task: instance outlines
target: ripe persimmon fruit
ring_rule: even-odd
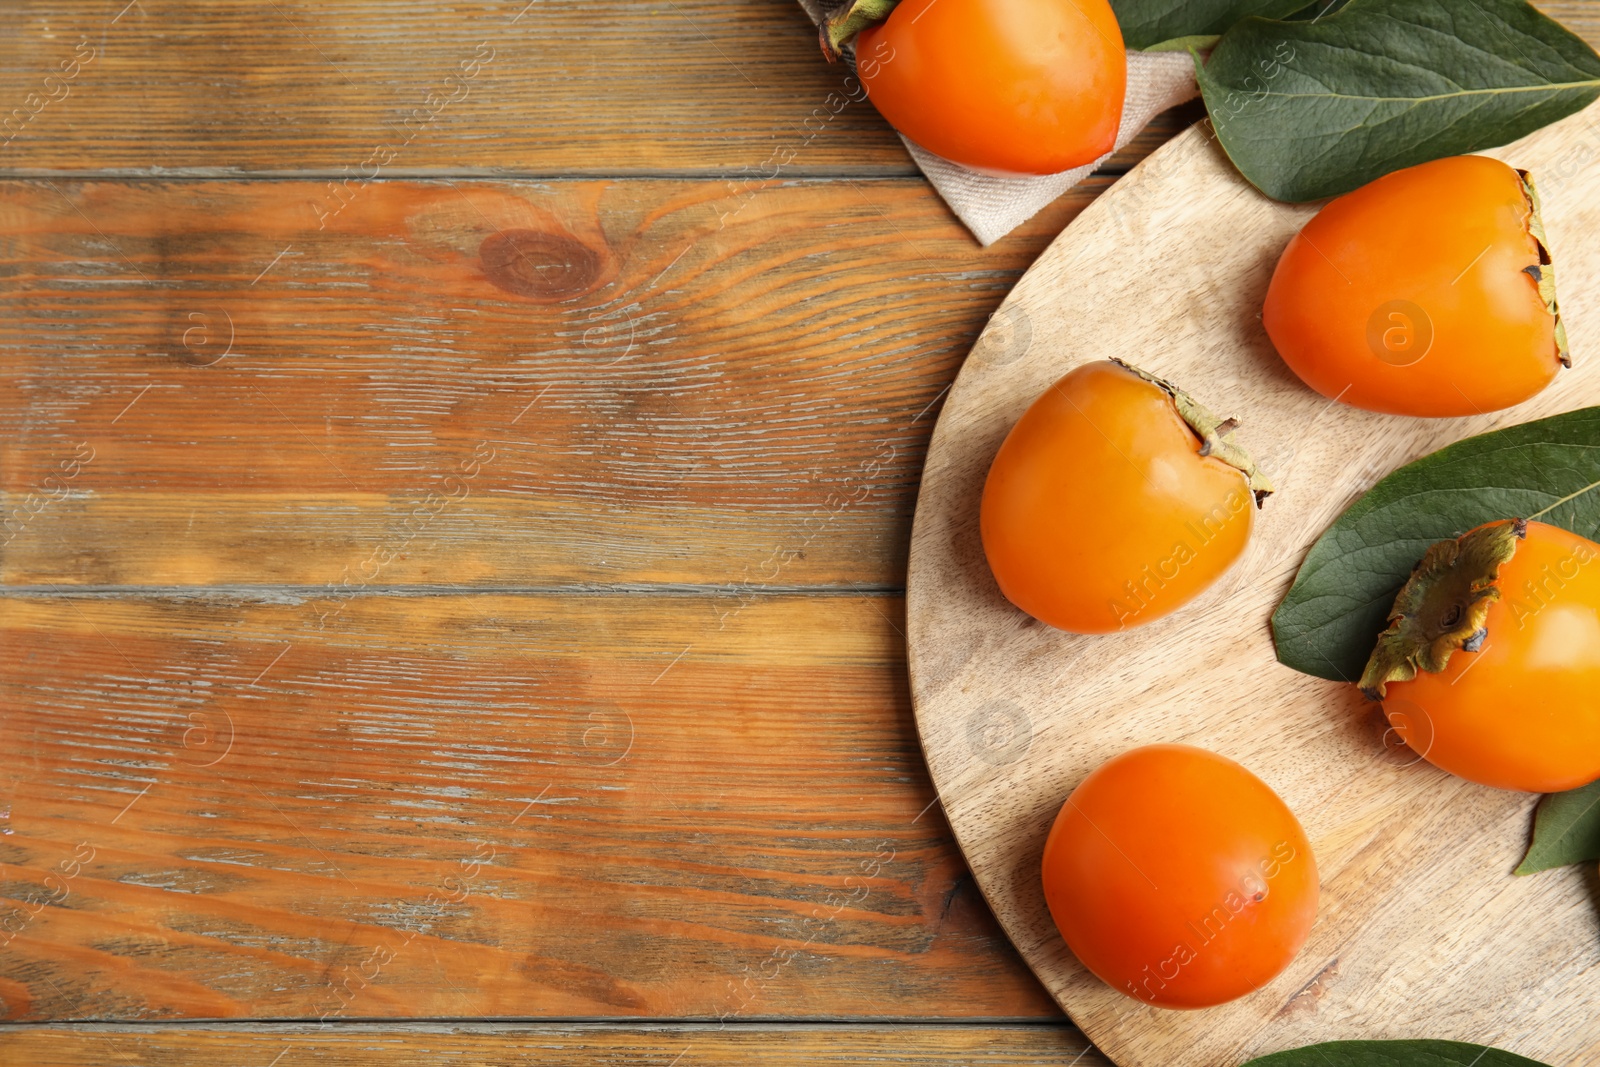
[[[992,463],[982,495],[980,525],[984,552],[1002,593],[1021,610],[1054,627],[1074,633],[1107,633],[1148,623],[1178,609],[1216,581],[1240,556],[1250,536],[1256,508],[1272,487],[1233,439],[1234,420],[1219,420],[1171,384],[1116,361],[1096,361],[1074,368],[1037,399],[1012,429]]]
[[[1082,780],[1059,811],[1043,850],[1043,888],[1050,912],[1069,947],[1089,970],[1120,992],[1150,1004],[1172,1008],[1201,1008],[1236,999],[1266,984],[1289,964],[1306,940],[1316,916],[1320,880],[1309,840],[1294,814],[1269,786],[1233,760],[1193,746],[1163,744],[1134,749],[1104,763]]]
[[[1118,22],[1107,0],[902,0],[882,23],[860,30],[856,43],[857,70],[873,104],[896,129],[926,150],[965,166],[997,174],[1051,174],[1091,163],[1113,149],[1120,124],[1126,88],[1126,55]]]
[[[1570,361],[1556,300],[1554,272],[1531,178],[1502,162],[1484,156],[1459,156],[1401,169],[1327,203],[1287,246],[1273,274],[1263,307],[1263,324],[1279,354],[1301,379],[1324,396],[1379,413],[1440,417],[1485,413],[1518,404],[1543,390]]]
[[[1360,683],[1367,696],[1380,700],[1396,734],[1424,758],[1448,772],[1485,785],[1534,792],[1561,792],[1600,780],[1600,545],[1559,527],[1520,519],[1492,522],[1430,548],[1399,595]]]

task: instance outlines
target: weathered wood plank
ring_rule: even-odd
[[[166,1016],[287,1018],[508,1016],[760,1018],[1051,1016],[1057,1012],[994,926],[936,809],[907,705],[899,599],[873,596],[358,597],[319,628],[315,604],[206,595],[158,599],[86,595],[0,600],[0,711],[6,743],[0,846],[0,1000],[8,1020],[124,1020]]]
[[[219,1063],[274,1064],[279,1067],[334,1063],[343,1067],[433,1067],[440,1063],[593,1067],[733,1067],[760,1063],[772,1067],[869,1064],[884,1067],[1022,1067],[1028,1065],[1110,1067],[1109,1062],[1089,1047],[1068,1023],[1045,1025],[808,1025],[754,1024],[703,1025],[439,1024],[346,1024],[324,1029],[272,1024],[13,1027],[6,1034],[0,1060],[32,1067],[77,1067],[88,1062],[158,1067],[213,1067]]]
[[[735,184],[718,181],[583,181],[536,184],[381,182],[340,192],[307,182],[0,182],[0,382],[1,575],[8,584],[520,584],[668,582],[895,585],[900,581],[921,455],[943,390],[988,315],[1036,253],[1092,193],[1071,194],[1000,245],[981,251],[920,181]]]
[[[269,6],[234,0],[177,4],[26,0],[0,9],[0,102],[25,110],[0,158],[7,171],[92,171],[145,175],[179,172],[277,174],[379,167],[386,176],[441,173],[596,174],[729,171],[785,160],[789,172],[914,174],[903,146],[867,102],[849,102],[848,69],[823,62],[810,21],[792,0],[719,0],[692,5],[586,4],[491,0],[445,6],[419,0],[274,1]]]
[[[821,61],[811,24],[792,0],[720,0],[692,5],[588,4],[491,0],[446,7],[415,0],[274,1],[268,8],[245,0],[168,4],[60,0],[15,0],[0,8],[0,101],[13,126],[0,129],[0,174],[205,174],[381,173],[388,177],[451,175],[590,175],[759,172],[778,164],[787,176],[826,174],[914,175],[914,168],[897,138],[838,68]],[[1591,0],[1545,0],[1540,7],[1600,43],[1600,16]],[[1191,115],[1164,117],[1113,163],[1122,170],[1174,134]]]
[[[133,6],[124,12],[80,1],[6,4],[0,18],[0,173],[127,176],[341,173],[383,177],[707,173],[747,176],[779,168],[786,178],[825,174],[915,176],[914,164],[845,68],[826,65],[799,5],[776,0],[648,9],[624,3],[595,6],[484,0],[465,10],[415,2],[280,3],[265,11],[237,2]],[[1160,118],[1109,166],[1120,172],[1194,119],[1188,112]],[[128,100],[139,100],[140,121],[129,122]]]

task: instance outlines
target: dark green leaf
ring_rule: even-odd
[[[1296,202],[1343,194],[1391,171],[1435,159],[1502,145],[1579,110],[1600,96],[1600,58],[1586,43],[1521,0],[1352,0],[1335,14],[1312,21],[1243,20],[1226,32],[1197,77],[1220,143],[1243,174],[1270,197]]]
[[[1318,0],[1310,6],[1296,13],[1290,17],[1296,20],[1318,20],[1324,17],[1335,13],[1345,6],[1350,0]]]
[[[1393,472],[1344,513],[1312,546],[1289,592],[1274,613],[1272,623],[1279,660],[1294,669],[1331,680],[1354,681],[1361,674],[1400,587],[1429,546],[1491,520],[1515,517],[1538,519],[1595,540],[1600,533],[1600,408],[1590,408],[1467,439]]]
[[[1600,860],[1600,781],[1579,789],[1544,797],[1538,808],[1532,844],[1515,874],[1524,875],[1567,865]]]
[[[1245,1067],[1546,1067],[1539,1062],[1501,1050],[1468,1043],[1433,1040],[1393,1040],[1389,1041],[1349,1041],[1331,1042],[1273,1054],[1250,1061]]]
[[[1127,48],[1142,50],[1178,38],[1221,34],[1243,18],[1254,15],[1270,18],[1284,17],[1306,8],[1313,0],[1110,0],[1122,31]]]

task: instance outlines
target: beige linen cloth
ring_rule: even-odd
[[[912,157],[929,181],[983,246],[1001,238],[1092,173],[1110,154],[1088,165],[1052,175],[1006,178],[981,174],[925,150],[901,136]],[[1129,52],[1126,99],[1114,151],[1123,147],[1156,115],[1198,95],[1193,58],[1186,52]],[[798,0],[814,23],[819,24],[834,4],[816,0]]]

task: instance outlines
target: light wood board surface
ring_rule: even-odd
[[[1079,217],[1018,284],[975,347],[952,390],[931,443],[915,523],[908,584],[908,634],[916,718],[942,803],[984,893],[1026,959],[1079,1026],[1122,1067],[1215,1067],[1283,1048],[1342,1038],[1450,1038],[1496,1044],[1559,1065],[1600,1058],[1600,924],[1593,867],[1511,877],[1526,840],[1534,797],[1469,785],[1385,745],[1379,718],[1353,687],[1302,676],[1276,663],[1267,622],[1310,543],[1351,501],[1394,467],[1468,435],[1600,402],[1600,105],[1493,154],[1533,171],[1540,187],[1576,364],[1539,398],[1497,415],[1434,421],[1389,417],[1331,404],[1302,385],[1277,357],[1258,320],[1266,285],[1280,250],[1316,209],[1272,203],[1245,183],[1199,126],[1154,154]],[[1074,364],[1116,355],[1182,385],[1210,408],[1243,418],[1240,438],[1278,483],[1241,563],[1199,602],[1146,628],[1102,637],[1070,636],[1034,622],[1003,600],[986,567],[978,535],[978,503],[988,466],[1008,430],[1036,396]],[[1095,765],[1128,748],[1157,741],[1195,744],[1233,757],[1268,781],[1296,811],[1311,837],[1323,880],[1320,916],[1304,950],[1280,978],[1246,999],[1199,1013],[1162,1011],[1113,992],[1078,964],[1057,934],[1044,903],[1037,870],[1046,833],[1065,796]]]

